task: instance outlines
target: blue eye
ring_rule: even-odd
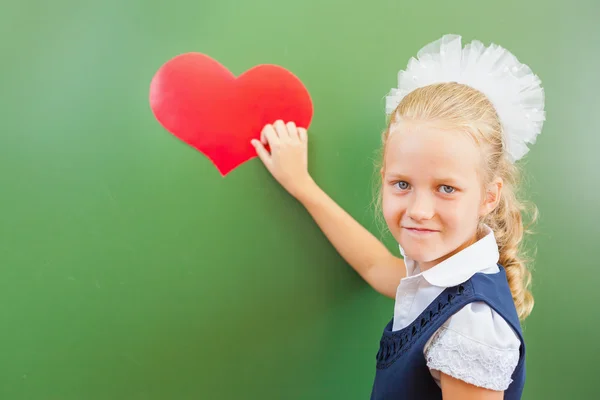
[[[452,187],[447,185],[443,185],[439,188],[446,194],[450,194],[454,192],[456,190]]]
[[[409,188],[409,184],[408,183],[404,181],[401,181],[396,183],[397,187],[401,190],[407,190]]]

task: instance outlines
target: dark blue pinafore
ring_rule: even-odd
[[[445,289],[411,324],[404,329],[392,332],[392,319],[384,329],[376,359],[376,372],[370,400],[385,400],[442,399],[442,393],[429,372],[423,352],[424,346],[432,335],[438,330],[445,321],[468,303],[479,301],[485,302],[505,319],[517,334],[521,341],[520,358],[512,377],[513,381],[505,392],[504,400],[521,400],[525,379],[525,348],[520,323],[507,281],[504,268],[500,267],[500,272],[493,274],[478,273],[461,285]]]

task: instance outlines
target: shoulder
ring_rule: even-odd
[[[468,304],[453,315],[435,332],[424,347],[425,358],[434,378],[439,382],[439,376],[441,372],[480,387],[501,391],[506,389],[512,381],[511,376],[519,361],[521,341],[518,336],[502,316],[484,302],[474,302]]]

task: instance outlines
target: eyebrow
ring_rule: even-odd
[[[442,183],[450,185],[460,185],[463,180],[458,177],[449,175],[447,176],[441,175],[433,178],[434,181],[438,183]],[[386,172],[385,177],[389,179],[390,178],[401,180],[409,181],[411,180],[408,175],[397,172]]]
[[[390,172],[386,171],[384,175],[387,178],[392,178],[402,180],[409,180],[409,177],[404,174],[399,173],[395,172]]]
[[[442,182],[451,185],[460,185],[462,180],[456,177],[448,176],[440,176],[442,177],[437,177],[433,179],[437,182]]]

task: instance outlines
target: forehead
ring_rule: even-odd
[[[401,124],[392,131],[386,144],[384,165],[387,173],[419,175],[423,176],[429,174],[450,174],[467,179],[476,177],[478,169],[481,165],[481,156],[480,151],[475,142],[466,133],[456,129],[450,129],[430,124],[413,122]]]

